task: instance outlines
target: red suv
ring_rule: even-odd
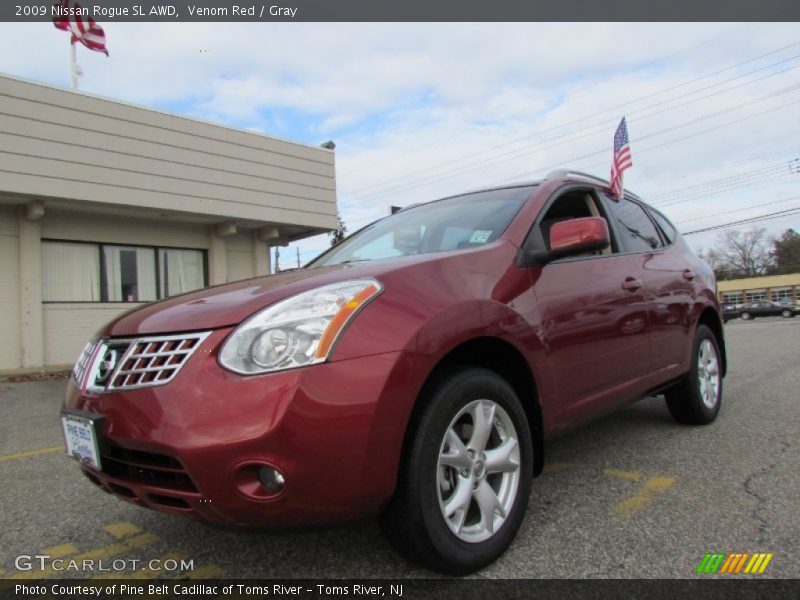
[[[411,207],[367,226],[300,270],[213,287],[144,306],[112,321],[87,346],[74,369],[61,416],[69,454],[79,459],[84,474],[101,489],[139,505],[215,523],[277,526],[326,523],[379,513],[387,536],[407,558],[444,573],[468,573],[491,563],[511,543],[524,516],[533,477],[542,471],[546,438],[648,395],[663,393],[670,413],[681,423],[709,424],[719,412],[725,363],[722,323],[711,269],[694,255],[667,219],[630,193],[621,202],[610,199],[606,182],[581,173],[558,171],[540,182],[475,192]]]

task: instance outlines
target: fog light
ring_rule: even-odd
[[[258,479],[267,492],[274,494],[279,493],[284,487],[285,483],[285,479],[282,473],[276,469],[271,467],[262,466],[258,471]]]

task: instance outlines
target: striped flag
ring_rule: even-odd
[[[74,0],[63,0],[55,3],[53,21],[56,28],[71,32],[71,40],[72,44],[79,42],[89,49],[109,55],[106,45],[106,38],[103,28],[95,22],[93,18],[81,14],[80,5]]]
[[[616,131],[614,138],[614,150],[610,178],[610,185],[612,196],[618,200],[622,199],[623,195],[623,172],[633,165],[632,160],[625,117],[623,117]]]

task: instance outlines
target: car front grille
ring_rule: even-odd
[[[133,341],[124,355],[119,366],[110,378],[108,389],[112,390],[154,385],[160,385],[171,381],[208,334],[206,333],[177,336],[155,337],[138,339]]]
[[[107,444],[101,453],[102,472],[111,477],[132,484],[147,485],[182,492],[198,492],[197,487],[181,463],[172,457],[167,455],[123,448],[115,445]]]
[[[87,344],[73,370],[73,377],[79,386],[91,392],[98,393],[139,388],[166,384],[174,379],[185,364],[211,332],[203,332],[173,335],[144,337],[132,339],[110,339],[100,340]]]
[[[100,341],[94,340],[86,344],[72,370],[72,378],[78,386],[82,386],[84,379],[90,368],[93,356],[99,342]]]

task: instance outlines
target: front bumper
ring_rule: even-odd
[[[63,407],[101,414],[105,417],[101,435],[102,472],[81,466],[88,478],[104,490],[133,503],[206,521],[226,524],[280,526],[336,522],[378,512],[393,494],[406,424],[421,383],[415,373],[424,372],[427,356],[396,352],[328,363],[267,375],[243,377],[224,370],[217,363],[216,352],[229,330],[213,331],[172,382],[166,385],[98,394],[79,389],[71,380]],[[267,495],[257,481],[257,470],[263,464],[282,471],[287,483],[279,495]]]

